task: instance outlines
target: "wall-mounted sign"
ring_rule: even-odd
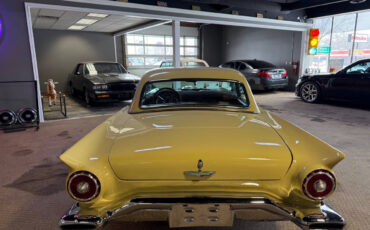
[[[366,34],[356,34],[356,35],[355,39],[353,34],[349,34],[348,36],[348,40],[349,42],[353,42],[354,39],[356,43],[357,42],[368,42],[368,35]]]
[[[331,50],[330,46],[319,46],[318,49],[318,53],[325,54],[329,54]]]
[[[263,14],[261,13],[257,13],[257,18],[263,18]]]

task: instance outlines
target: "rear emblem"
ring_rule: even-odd
[[[185,171],[184,174],[188,176],[203,177],[208,177],[213,175],[217,172],[213,171],[202,171],[202,169],[204,165],[203,161],[200,159],[197,164],[198,171]]]

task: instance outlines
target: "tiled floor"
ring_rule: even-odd
[[[0,133],[0,152],[1,156],[0,165],[0,230],[58,229],[57,224],[59,218],[73,203],[64,190],[64,184],[68,169],[59,161],[58,156],[109,116],[100,116],[78,119],[55,121],[44,123],[39,131],[29,130],[23,132],[9,133]],[[261,106],[296,124],[346,153],[348,157],[335,168],[338,181],[337,191],[327,201],[331,206],[345,217],[348,223],[345,229],[354,230],[365,230],[370,229],[370,202],[370,179],[369,174],[370,154],[370,109],[337,104],[308,104],[303,102],[290,93],[267,92],[269,93],[256,93],[257,100]],[[270,222],[262,223],[237,221],[233,228],[216,228],[220,229],[237,230],[242,229],[257,230],[298,229],[294,224],[287,222]],[[168,229],[167,223],[161,222],[144,223],[108,224],[104,229],[108,230],[129,229]],[[192,228],[196,229],[212,229],[210,228]]]

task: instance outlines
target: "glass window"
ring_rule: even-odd
[[[172,62],[162,62],[160,66],[161,67],[172,67]]]
[[[147,82],[143,88],[143,94],[140,101],[141,108],[166,107],[183,107],[190,106],[213,107],[234,107],[245,108],[249,106],[249,103],[246,91],[244,86],[241,82],[222,80],[214,80],[192,79],[180,80],[176,79],[174,80],[170,80],[155,82]]]
[[[333,23],[331,49],[330,57],[330,61],[329,65],[331,69],[335,69],[337,71],[350,64],[351,62],[352,39],[351,38],[354,32],[356,15],[354,14],[348,14],[342,15],[334,16],[334,21]]]
[[[148,35],[143,36],[145,37],[145,44],[154,45],[164,45],[164,36],[160,36]]]
[[[145,54],[148,55],[164,55],[165,53],[165,47],[157,46],[145,46]]]
[[[163,60],[171,60],[173,55],[172,36],[164,35],[146,35],[130,34],[126,36],[126,53],[129,66],[144,67],[148,66],[151,67],[155,66],[159,66],[158,59]],[[194,58],[198,58],[199,51],[198,42],[198,38],[189,36],[181,36],[180,39],[180,56],[189,58],[190,57]]]
[[[370,62],[362,62],[358,64],[351,67],[352,68],[347,69],[346,73],[349,74],[369,74],[370,72]]]
[[[195,47],[184,47],[185,50],[184,55],[187,56],[197,56],[197,51],[199,50]]]
[[[242,63],[240,63],[239,68],[240,71],[244,71],[243,70],[247,69],[247,68],[246,64]]]
[[[185,37],[185,45],[188,46],[197,46],[198,41],[196,37]]]
[[[244,61],[253,68],[255,69],[266,68],[275,68],[276,66],[270,63],[264,61],[254,60],[250,60],[248,61]]]
[[[190,67],[205,67],[205,64],[202,62],[188,61],[189,62],[185,62],[184,65]]]
[[[172,44],[173,40],[172,36],[167,36],[166,35],[165,40],[166,45],[172,45],[173,43]]]
[[[143,35],[136,35],[128,34],[126,38],[127,39],[127,43],[130,44],[143,44]]]
[[[353,62],[363,59],[365,59],[370,58],[370,12],[365,12],[357,14],[358,15],[356,36],[355,40],[353,35],[350,40],[354,40],[355,43],[354,45]]]
[[[127,54],[130,55],[143,55],[144,53],[144,47],[142,46],[132,45],[128,45],[127,48]]]
[[[144,64],[144,57],[128,57],[127,60],[128,66],[143,66]]]
[[[172,56],[173,54],[173,47],[166,47],[166,55],[168,56]]]
[[[145,65],[148,66],[160,66],[161,62],[165,60],[167,58],[163,57],[145,57]]]

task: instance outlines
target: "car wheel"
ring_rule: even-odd
[[[318,85],[316,83],[312,82],[304,82],[300,89],[300,94],[303,101],[310,103],[317,103],[320,99],[320,89]]]
[[[87,105],[91,105],[91,99],[87,90],[85,88],[84,93],[84,100]]]

